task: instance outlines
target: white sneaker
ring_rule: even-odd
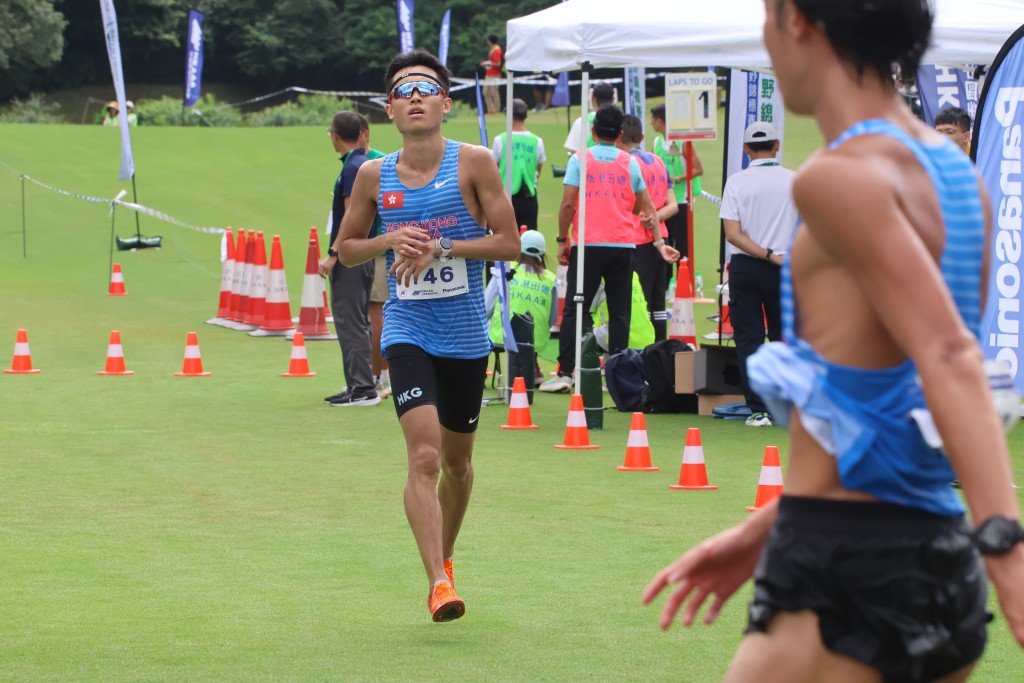
[[[754,413],[746,419],[745,424],[746,426],[761,427],[769,427],[773,426],[772,420],[767,412],[757,412],[759,413]]]
[[[573,389],[574,385],[572,377],[563,375],[557,375],[541,383],[538,389],[543,392],[550,393],[571,393]]]

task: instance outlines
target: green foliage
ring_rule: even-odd
[[[354,110],[354,105],[351,100],[325,95],[308,95],[302,94],[294,101],[267,108],[248,115],[246,119],[248,125],[256,127],[303,126],[329,125],[331,119],[336,112],[343,110]]]
[[[0,0],[0,71],[22,68],[44,68],[52,66],[60,59],[64,48],[62,35],[66,22],[62,14],[54,8],[52,0]]]
[[[195,126],[234,127],[244,125],[242,114],[234,107],[221,105],[212,94],[206,92],[193,107],[187,108],[182,113],[182,100],[177,97],[164,97],[154,100],[142,100],[135,106],[140,125],[155,126]]]
[[[58,113],[61,107],[58,103],[46,101],[43,95],[34,92],[24,101],[15,99],[4,113],[0,114],[0,123],[33,124],[43,124],[64,123],[63,116]]]

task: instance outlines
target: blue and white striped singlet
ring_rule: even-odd
[[[487,356],[492,348],[487,332],[483,279],[484,261],[467,259],[469,292],[458,296],[420,300],[399,300],[396,293],[396,279],[388,276],[389,299],[384,306],[384,324],[381,342],[382,349],[395,344],[412,344],[437,357],[474,359]],[[394,168],[402,150],[388,155],[382,161],[377,210],[382,223],[382,232],[411,227],[422,227],[433,238],[448,237],[454,240],[481,239],[486,233],[485,228],[477,223],[465,206],[458,181],[459,142],[446,140],[444,156],[435,178],[422,187],[410,188],[401,183]],[[388,250],[386,259],[388,269],[394,262],[394,253]]]
[[[947,516],[963,515],[964,507],[949,483],[956,477],[944,452],[927,444],[912,414],[928,411],[912,360],[891,368],[871,369],[849,367],[827,361],[797,334],[798,319],[788,259],[783,265],[780,290],[784,341],[764,345],[748,362],[749,381],[781,424],[787,424],[792,406],[798,409],[802,425],[825,450],[834,456],[843,487],[868,493],[882,501],[912,507]],[[829,146],[832,150],[856,135],[877,134],[891,136],[910,149],[926,171],[936,191],[945,228],[945,246],[940,262],[941,272],[966,325],[977,337],[980,325],[981,276],[985,242],[983,213],[977,175],[966,155],[948,140],[933,146],[922,143],[887,121],[874,119],[856,123]]]

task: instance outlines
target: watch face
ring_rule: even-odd
[[[439,242],[441,248],[449,251],[452,247],[452,240],[447,237],[442,237]]]

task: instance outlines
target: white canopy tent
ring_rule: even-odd
[[[762,38],[766,0],[630,0],[625,4],[617,0],[567,0],[544,10],[507,22],[506,42],[507,96],[512,101],[512,72],[578,70],[586,63],[592,68],[725,66],[741,68],[769,67],[770,63]],[[922,63],[943,65],[990,64],[1005,40],[1024,23],[1024,2],[1020,0],[931,0],[935,11],[931,46]],[[577,273],[577,301],[568,303],[577,305],[575,393],[580,391],[579,363],[581,348],[585,212],[586,202],[580,202],[580,249]],[[589,71],[583,69],[581,94],[589,91]],[[579,196],[586,196],[585,155]],[[589,97],[581,96],[581,116],[586,118]],[[507,129],[511,138],[511,107],[507,108]]]
[[[507,23],[506,69],[518,72],[575,70],[588,61],[594,68],[635,66],[654,67],[682,67],[701,66],[766,67],[770,64],[761,39],[765,11],[764,0],[631,0],[625,4],[608,0],[570,0]],[[1017,0],[932,0],[936,11],[932,45],[923,63],[948,65],[991,63],[1003,42],[1024,22],[1024,2]]]

